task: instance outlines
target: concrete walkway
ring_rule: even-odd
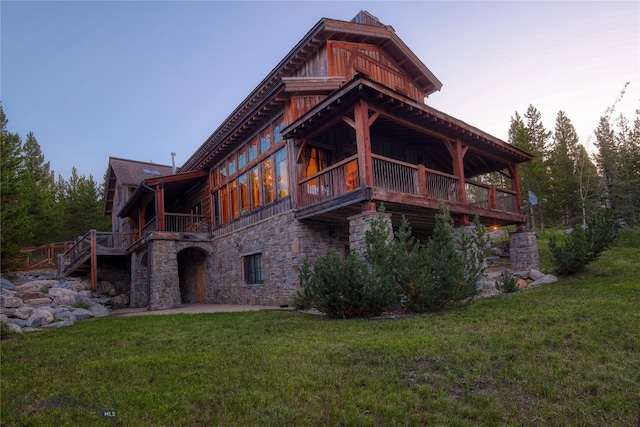
[[[190,314],[203,313],[237,312],[267,310],[293,310],[293,307],[264,306],[256,305],[241,305],[219,304],[186,304],[179,308],[150,311],[145,308],[132,308],[112,310],[110,316],[124,316],[147,315],[162,315],[182,313]]]

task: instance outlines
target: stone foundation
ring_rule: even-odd
[[[539,268],[539,254],[536,239],[536,235],[534,231],[519,231],[510,234],[510,258],[512,268],[520,269]]]
[[[371,210],[352,216],[348,218],[349,224],[349,243],[350,251],[363,256],[366,251],[366,232],[371,230],[371,225],[373,220],[378,217],[379,212]],[[384,214],[387,222],[388,229],[391,230],[389,237],[389,241],[393,239],[393,229],[391,219],[391,214]]]

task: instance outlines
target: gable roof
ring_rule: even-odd
[[[113,198],[115,194],[117,183],[127,186],[136,187],[145,179],[154,178],[161,176],[172,175],[172,166],[162,165],[150,162],[145,162],[113,157],[109,157],[109,161],[105,199],[104,210],[104,215],[111,215],[113,211]]]
[[[333,40],[373,44],[383,47],[393,60],[401,64],[405,70],[426,96],[439,90],[443,85],[434,75],[396,34],[394,28],[381,23],[377,18],[365,11],[361,11],[349,22],[325,18],[321,19],[239,105],[183,165],[182,172],[189,172],[209,166],[208,162],[212,159],[211,152],[233,135],[252,125],[255,116],[266,115],[276,109],[281,101],[276,97],[284,88],[283,78],[294,76],[295,72],[328,40]]]

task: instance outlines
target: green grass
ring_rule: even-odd
[[[634,426],[640,414],[640,248],[634,243],[608,251],[582,275],[511,295],[478,301],[466,307],[434,314],[387,320],[332,320],[294,312],[277,311],[103,318],[79,322],[72,327],[13,336],[1,343],[1,421],[6,426],[176,425],[371,426],[392,425],[495,426]],[[116,420],[102,419],[100,409],[117,409]],[[62,393],[63,408],[46,403]]]

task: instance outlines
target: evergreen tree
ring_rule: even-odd
[[[91,229],[102,231],[110,230],[110,222],[108,218],[103,215],[102,196],[101,186],[96,183],[91,175],[87,178],[83,176],[78,175],[77,169],[73,166],[71,176],[67,181],[58,184],[58,194],[62,193],[62,198],[64,209],[64,215],[65,229],[63,240],[72,240],[83,235]]]
[[[550,148],[548,162],[551,179],[551,195],[547,208],[549,222],[567,224],[577,217],[580,210],[579,193],[579,180],[577,175],[578,137],[574,127],[563,111],[559,111],[557,115],[555,129],[553,136],[553,142]]]
[[[29,206],[28,211],[29,219],[33,233],[30,245],[39,245],[55,242],[61,222],[58,212],[59,205],[55,203],[55,186],[50,171],[50,163],[46,162],[40,146],[32,132],[29,132],[23,146],[24,158],[24,168],[21,180],[29,195],[28,200]]]
[[[598,173],[596,166],[591,159],[584,146],[578,144],[576,163],[576,174],[578,181],[578,195],[579,205],[581,212],[582,227],[586,227],[588,217],[590,212],[594,212],[600,206],[601,196],[604,190],[602,180]]]
[[[540,201],[550,197],[550,189],[549,176],[546,163],[546,147],[550,134],[544,127],[541,121],[541,113],[530,104],[525,114],[526,124],[518,112],[512,117],[509,132],[509,143],[533,155],[534,159],[529,163],[519,164],[520,176],[520,185],[526,201],[530,192],[534,193]],[[538,227],[544,228],[543,204],[535,206],[530,206],[526,212],[528,216],[529,228],[534,230]]]
[[[23,157],[21,140],[18,134],[10,133],[7,129],[8,121],[0,104],[0,123],[1,129],[0,152],[0,235],[2,271],[12,267],[16,257],[19,253],[20,249],[28,243],[32,235],[28,214],[28,200],[25,193],[25,189],[20,178],[23,173]]]

